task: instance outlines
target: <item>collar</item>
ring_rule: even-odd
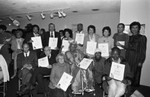
[[[27,58],[29,56],[30,52],[29,50],[26,54],[24,51],[24,54],[25,58],[27,53]]]
[[[32,34],[36,37],[40,35],[39,34],[34,33]]]

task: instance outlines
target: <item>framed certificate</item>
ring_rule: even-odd
[[[79,64],[79,67],[86,70],[90,65],[93,60],[93,59],[84,58]]]
[[[32,42],[33,40],[32,44],[33,50],[39,49],[43,48],[42,43],[41,36],[37,36],[39,37],[31,37]]]
[[[77,43],[78,44],[82,44],[83,46],[84,38],[84,34],[76,33],[76,37],[75,40]]]
[[[38,59],[38,67],[49,67],[49,64],[48,57],[45,57]]]
[[[107,43],[100,43],[98,44],[98,48],[99,48],[101,52],[101,56],[106,57],[110,56],[109,55],[109,44]]]
[[[62,52],[65,52],[69,50],[69,46],[70,44],[68,40],[64,40],[63,38],[62,44],[63,48],[62,47]]]
[[[109,76],[110,77],[120,81],[122,81],[124,78],[125,65],[124,64],[120,64],[118,63],[112,62],[111,68]]]
[[[86,52],[88,54],[94,55],[95,53],[96,48],[97,44],[97,43],[92,41],[88,41],[87,43]]]
[[[59,38],[51,38],[50,36],[49,41],[49,47],[51,47],[51,49],[55,49],[57,47],[58,39]]]

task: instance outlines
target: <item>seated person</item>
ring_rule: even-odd
[[[66,95],[64,95],[64,91],[60,89],[61,88],[57,85],[63,73],[65,72],[69,74],[71,74],[70,69],[70,65],[69,64],[65,62],[65,55],[60,53],[60,54],[57,55],[56,59],[57,63],[54,64],[52,68],[52,70],[50,76],[50,82],[49,87],[52,89],[54,89],[54,95],[51,97],[66,97]]]
[[[96,49],[95,54],[93,60],[93,67],[92,72],[93,70],[94,79],[95,83],[99,85],[102,83],[102,77],[104,68],[104,64],[106,59],[101,56],[101,51],[98,49]]]
[[[6,82],[9,81],[9,76],[7,64],[3,56],[0,54],[0,85],[2,82]]]
[[[40,57],[43,58],[44,57],[48,57],[49,65],[48,67],[39,67],[34,70],[33,75],[31,78],[30,82],[32,86],[36,86],[35,85],[37,81],[38,86],[37,84],[38,87],[37,88],[37,93],[46,93],[46,88],[44,84],[43,86],[44,81],[43,77],[46,75],[49,75],[51,73],[51,69],[53,64],[56,63],[56,59],[55,61],[52,57],[54,56],[51,54],[51,48],[47,46],[44,48],[44,52],[42,53],[41,53]]]
[[[107,81],[109,86],[108,91],[108,97],[122,97],[120,96],[124,95],[127,84],[131,81],[132,76],[130,75],[132,75],[130,71],[130,67],[129,67],[128,63],[126,63],[125,59],[122,57],[120,55],[121,52],[119,48],[115,47],[113,48],[112,49],[111,56],[105,61],[104,72],[105,77],[106,75],[106,79]],[[111,67],[112,66],[112,62],[117,62],[115,63],[123,64],[125,65],[124,78],[122,81],[117,80],[113,78],[113,74],[111,77],[109,76]]]
[[[32,73],[35,69],[36,68],[37,68],[38,63],[37,56],[35,52],[29,50],[29,45],[26,43],[24,43],[23,46],[23,52],[19,54],[18,53],[17,60],[17,67],[19,71],[19,75],[18,76],[21,80],[22,78],[22,86],[24,87],[19,93],[19,94],[23,94],[23,92],[25,92],[29,83],[29,81],[32,75]]]

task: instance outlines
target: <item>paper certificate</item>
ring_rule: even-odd
[[[84,40],[84,34],[76,33],[76,37],[75,40],[77,43],[78,44],[83,44]]]
[[[33,42],[32,41],[33,50],[44,48],[42,46],[41,36],[37,36],[39,37],[31,37],[31,39]]]
[[[49,67],[49,64],[48,57],[45,57],[38,59],[38,67]]]
[[[85,58],[79,63],[79,67],[86,70],[90,65],[93,60],[94,59],[89,59]]]
[[[58,39],[59,38],[51,38],[50,36],[49,41],[49,47],[51,47],[51,49],[55,49],[57,47]]]
[[[69,74],[64,72],[59,81],[57,85],[58,86],[64,91],[66,91],[69,86],[71,83],[73,76],[72,76]]]
[[[125,41],[119,41],[117,42],[124,46],[125,45]],[[120,49],[125,49],[120,46],[116,46]]]
[[[65,52],[69,50],[69,46],[70,44],[68,40],[63,40],[62,43],[63,49],[62,47],[62,52]]]
[[[92,41],[88,41],[87,43],[86,52],[88,54],[94,55],[96,49],[97,43]]]
[[[112,63],[110,72],[109,77],[114,78],[114,79],[122,81],[124,77],[124,75],[125,65],[123,64],[121,64],[113,62]]]
[[[100,50],[102,55],[100,56],[107,57],[109,56],[109,44],[107,43],[100,43],[99,42],[98,47]]]

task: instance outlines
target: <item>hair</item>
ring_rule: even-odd
[[[121,50],[117,47],[113,47],[111,50],[111,52],[117,51],[119,54],[120,56]]]
[[[43,28],[39,29],[43,31],[43,33],[45,33],[45,29]]]
[[[139,29],[139,32],[141,28],[141,24],[138,22],[135,21],[131,23],[130,26],[130,31],[132,27],[133,26],[137,25]]]
[[[54,27],[55,28],[55,25],[54,23],[49,23],[49,27],[51,25],[53,25]],[[55,29],[54,29],[54,30],[55,30]]]
[[[4,25],[0,25],[0,29],[5,30],[7,30],[7,27]]]
[[[19,28],[20,29],[17,29],[15,34],[16,36],[18,32],[19,33],[21,34],[22,37],[23,35],[23,29]]]
[[[108,30],[109,34],[108,36],[112,35],[111,34],[111,28],[109,26],[105,26],[104,28],[103,26],[102,33],[103,37],[104,35],[104,31],[107,30]]]
[[[124,23],[120,23],[116,26],[119,27],[120,24],[121,26],[122,24],[123,28],[125,28],[125,24]]]
[[[59,58],[61,55],[64,59],[64,61],[66,61],[66,57],[63,53],[59,53],[56,57],[56,61],[58,64],[59,60]]]
[[[36,24],[32,26],[32,31],[34,27],[37,27],[39,32],[39,28],[40,29],[38,25],[36,25]]]
[[[64,30],[64,35],[65,37],[65,33],[68,32],[69,33],[69,37],[73,38],[71,37],[73,37],[72,30],[68,28],[67,28],[65,29]]]
[[[91,27],[94,31],[95,34],[96,32],[96,27],[93,25],[89,25],[87,29],[89,34],[89,30]]]
[[[22,49],[24,45],[28,45],[29,49],[30,48],[29,44],[25,42],[25,43],[22,44]]]
[[[69,49],[72,45],[76,45],[75,46],[77,49],[77,44],[74,40],[74,42],[71,42],[69,46]]]

